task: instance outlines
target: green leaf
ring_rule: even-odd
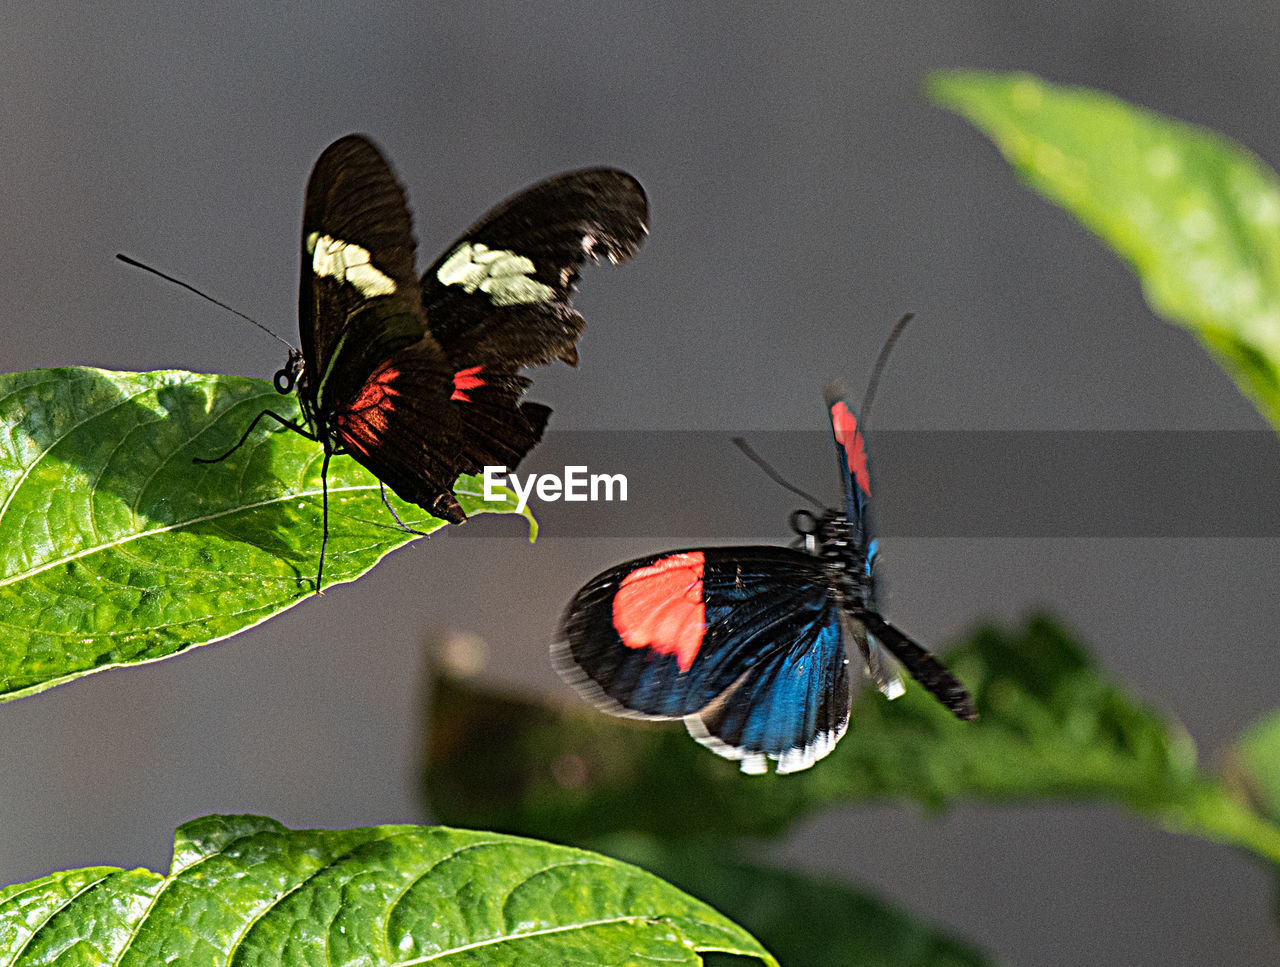
[[[1256,804],[1260,812],[1274,822],[1280,823],[1280,709],[1265,716],[1246,731],[1239,740],[1230,757],[1227,770],[1229,783],[1240,791],[1241,797]]]
[[[71,368],[0,374],[0,702],[27,695],[94,671],[162,658],[237,633],[301,601],[312,592],[321,541],[321,446],[293,433],[260,428],[241,449],[220,464],[196,465],[191,458],[217,456],[234,444],[255,416],[266,407],[297,419],[296,399],[282,397],[264,380],[174,372],[140,374]],[[392,550],[414,538],[396,525],[381,502],[378,481],[349,457],[338,457],[329,466],[330,536],[325,565],[326,585],[354,580]],[[478,478],[459,479],[459,499],[468,514],[511,511],[515,501],[485,504]],[[420,530],[433,531],[444,523],[396,500],[401,519]]]
[[[0,891],[0,966],[69,962],[80,964],[354,964],[581,965],[698,964],[698,950],[749,955],[776,967],[776,961],[752,937],[713,909],[631,865],[580,850],[476,831],[410,826],[384,826],[355,829],[292,831],[271,820],[252,816],[209,816],[178,828],[170,874],[98,868],[59,873]]]
[[[931,100],[963,116],[989,137],[1032,188],[1071,212],[1132,265],[1155,312],[1191,330],[1265,417],[1280,430],[1280,178],[1249,150],[1210,130],[1171,119],[1096,90],[1052,85],[1032,75],[958,71],[933,74],[927,87]]]
[[[639,865],[687,891],[708,899],[765,944],[786,967],[827,967],[846,964],[861,967],[983,967],[995,961],[974,948],[876,898],[831,879],[803,875],[739,860],[718,850],[666,845],[647,835],[616,836],[594,845],[601,851]]]
[[[1015,634],[984,627],[946,657],[947,664],[975,697],[980,719],[960,723],[912,682],[903,698],[891,702],[868,690],[855,702],[847,734],[830,756],[799,775],[747,776],[690,740],[679,725],[664,726],[610,718],[579,703],[562,711],[488,692],[439,675],[432,703],[424,789],[435,815],[448,823],[473,824],[582,844],[616,832],[639,831],[665,839],[718,840],[744,835],[775,836],[796,820],[833,805],[906,798],[934,808],[956,801],[1109,800],[1123,804],[1168,826],[1245,847],[1280,863],[1280,832],[1196,768],[1194,746],[1182,730],[1108,681],[1069,634],[1048,618],[1035,618]]]

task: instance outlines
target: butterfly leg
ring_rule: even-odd
[[[242,446],[264,416],[270,416],[285,428],[297,433],[310,440],[317,441],[317,437],[308,430],[294,422],[283,417],[271,410],[263,410],[251,422],[237,443],[219,456],[214,458],[193,458],[193,463],[206,464],[211,464],[223,461]]]
[[[401,529],[409,533],[421,536],[430,536],[427,532],[423,532],[410,527],[401,520],[386,496],[385,489],[385,484],[379,480],[381,497],[384,504]]]
[[[331,450],[326,445],[322,469],[322,540],[319,564],[315,584],[315,594],[321,594],[324,562],[328,535],[328,508],[327,485],[327,471],[332,454]]]

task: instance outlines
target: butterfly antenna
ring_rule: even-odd
[[[116,257],[124,263],[151,273],[183,288],[249,322],[267,333],[292,350],[292,345],[267,327],[245,314],[209,295],[189,284],[121,253],[117,253]]]
[[[816,507],[822,508],[824,504],[811,495],[785,480],[774,468],[751,448],[742,437],[733,437],[733,442],[745,455],[755,463],[774,481],[786,489],[808,501]]]
[[[860,409],[861,423],[864,432],[869,423],[869,415],[880,377],[890,354],[896,342],[907,325],[914,317],[914,313],[907,313],[897,322],[883,345],[875,363]]]

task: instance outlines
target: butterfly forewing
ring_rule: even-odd
[[[586,585],[567,608],[556,658],[559,669],[584,695],[613,713],[650,718],[684,718],[693,736],[721,755],[741,760],[745,771],[760,771],[768,757],[777,760],[780,767],[801,768],[830,750],[848,718],[849,700],[841,603],[818,558],[790,548],[761,546],[693,549],[649,556],[611,568]]]
[[[838,386],[828,386],[824,392],[828,418],[836,444],[837,459],[845,503],[845,512],[855,543],[868,557],[871,552],[872,535],[869,508],[871,496],[871,477],[865,437],[856,414]]]
[[[573,364],[577,362],[576,342],[585,322],[570,303],[583,260],[623,262],[635,254],[647,230],[648,212],[644,191],[634,177],[617,169],[599,168],[556,175],[519,192],[490,210],[451,245],[422,277],[422,296],[430,331],[452,358],[484,362],[495,358],[519,366],[542,364],[557,359]]]
[[[300,332],[305,368],[300,393],[316,412],[327,413],[357,398],[371,374],[395,352],[424,338],[425,322],[415,270],[415,247],[405,194],[380,151],[365,138],[352,134],[333,143],[319,157],[307,186],[301,239]]]

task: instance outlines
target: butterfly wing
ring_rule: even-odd
[[[835,440],[854,555],[861,551],[864,567],[865,589],[863,602],[854,604],[851,610],[866,633],[860,640],[868,672],[887,696],[895,697],[903,692],[900,679],[882,650],[890,652],[910,674],[958,718],[969,720],[976,718],[977,713],[967,692],[934,655],[882,618],[876,605],[874,572],[876,548],[868,513],[871,491],[867,451],[862,428],[852,408],[836,387],[827,387],[825,398]]]
[[[540,438],[550,411],[542,405],[520,402],[529,381],[518,373],[521,366],[571,356],[582,318],[568,306],[577,267],[585,253],[581,232],[570,272],[564,243],[570,229],[601,232],[600,252],[618,261],[635,251],[643,234],[644,195],[630,176],[611,171],[581,172],[547,180],[494,209],[468,232],[427,275],[426,291],[414,274],[415,245],[405,195],[382,153],[368,140],[355,134],[336,141],[320,156],[308,185],[304,217],[300,318],[304,367],[298,388],[309,424],[337,451],[350,453],[402,497],[453,523],[466,518],[451,490],[458,474],[479,472],[485,465],[515,466]],[[540,266],[532,275],[500,248],[507,240],[537,254]],[[556,285],[537,280],[554,276]],[[640,221],[634,219],[638,194]]]
[[[334,411],[332,423],[341,446],[402,498],[453,524],[467,519],[451,488],[460,474],[479,473],[485,465],[516,466],[541,437],[550,410],[536,404],[516,405],[519,390],[474,395],[466,421],[451,398],[458,379],[429,338],[393,354],[368,377],[355,397]]]
[[[848,523],[851,566],[862,570],[856,585],[860,600],[849,602],[854,609],[876,613],[876,541],[872,533],[869,509],[871,493],[870,470],[865,439],[860,422],[839,386],[828,386],[823,393],[835,443],[844,499],[844,515]],[[903,694],[902,680],[894,664],[877,641],[863,633],[859,640],[867,673],[886,696],[895,698]]]
[[[845,503],[845,511],[856,547],[863,550],[870,564],[874,549],[874,543],[868,511],[871,494],[870,470],[865,439],[856,414],[838,386],[827,386],[824,397],[836,447]]]
[[[567,608],[554,657],[561,674],[591,700],[612,713],[643,718],[683,718],[692,736],[720,755],[741,761],[743,772],[763,772],[772,758],[782,773],[806,768],[831,751],[846,727],[851,702],[845,647],[850,624],[842,617],[841,600],[820,558],[788,548],[762,546],[695,549],[652,555],[611,568],[584,585]]]
[[[620,264],[635,254],[647,231],[648,211],[646,195],[634,177],[618,169],[597,168],[559,174],[527,187],[490,210],[456,240],[422,277],[422,297],[430,331],[459,367],[481,364],[510,371],[559,359],[573,366],[577,361],[576,341],[586,323],[571,303],[580,267],[586,258]]]
[[[357,397],[369,376],[395,352],[424,339],[426,328],[419,284],[415,274],[415,246],[405,194],[381,152],[363,136],[351,135],[332,143],[315,163],[306,191],[302,232],[302,258],[300,288],[300,333],[305,368],[298,388],[310,421]]]
[[[959,719],[967,721],[976,719],[978,714],[971,698],[966,689],[933,654],[915,642],[876,613],[866,613],[859,618],[869,632],[902,663],[909,673]]]
[[[437,430],[436,451],[455,458],[445,472],[476,473],[489,464],[514,469],[542,434],[551,410],[541,404],[520,402],[529,382],[520,369],[560,359],[573,365],[577,360],[575,343],[585,323],[571,303],[580,266],[587,256],[620,264],[636,252],[645,233],[648,215],[645,194],[636,179],[616,169],[591,169],[554,176],[527,188],[490,210],[450,246],[422,278],[421,290],[429,341],[440,346],[448,361],[450,413]]]

